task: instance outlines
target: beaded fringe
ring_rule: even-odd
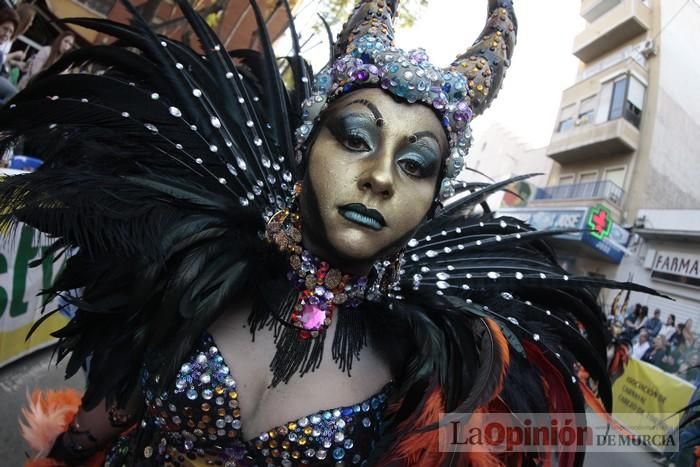
[[[271,386],[275,387],[280,383],[287,383],[296,374],[301,377],[319,367],[322,361],[326,335],[325,331],[319,333],[318,336],[305,339],[300,338],[298,328],[290,324],[291,314],[298,299],[298,291],[291,289],[280,299],[278,306],[270,305],[262,297],[254,302],[248,321],[254,339],[256,331],[267,328],[273,332],[277,349],[269,367],[273,374]],[[367,343],[365,321],[359,308],[350,309],[341,306],[336,309],[334,318],[338,320],[333,339],[331,354],[339,369],[350,374],[354,359],[359,359],[360,352]]]

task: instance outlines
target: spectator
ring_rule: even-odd
[[[691,353],[688,357],[686,361],[681,363],[678,371],[678,375],[688,381],[696,385],[700,384],[700,354],[696,353]]]
[[[641,329],[638,337],[638,341],[633,345],[632,352],[632,357],[636,359],[641,359],[650,347],[649,338],[649,334],[646,328]]]
[[[671,337],[674,333],[676,329],[675,316],[674,314],[670,314],[667,318],[666,323],[662,327],[659,334],[664,336],[667,340],[667,343]]]
[[[17,14],[14,10],[8,8],[0,9],[0,68],[4,69],[6,61],[12,56],[4,51],[6,47],[10,46],[13,39],[18,28],[19,22],[19,18]],[[0,75],[0,104],[4,102],[16,93],[16,87],[5,77]]]
[[[692,330],[693,323],[692,319],[688,319],[685,323],[683,330],[683,338],[686,349],[690,349],[694,344],[695,340],[695,336]]]
[[[652,338],[656,337],[659,333],[662,327],[662,323],[660,318],[661,310],[657,308],[653,313],[653,317],[647,320],[644,326],[649,332],[649,337]]]
[[[8,77],[12,67],[17,67],[22,71],[25,65],[24,61],[25,57],[25,52],[21,50],[11,52],[14,41],[17,37],[25,33],[32,25],[37,12],[34,6],[30,4],[22,3],[15,11],[18,17],[18,24],[13,35],[11,40],[3,42],[0,48],[0,52],[4,54],[5,58],[3,68],[0,72],[2,76]]]
[[[647,319],[648,307],[637,304],[632,312],[626,317],[625,322],[625,332],[632,336],[636,335],[639,331],[645,324]]]
[[[662,359],[659,368],[669,373],[675,373],[679,370],[682,359],[682,354],[677,350],[672,349],[666,344],[666,355]]]
[[[632,334],[632,335],[636,335],[639,330],[640,325],[643,324],[644,319],[642,317],[642,305],[639,303],[637,303],[632,311],[628,313],[625,319],[625,331]]]
[[[642,358],[642,360],[660,368],[666,365],[664,359],[667,355],[667,348],[665,339],[661,336],[657,335],[653,341],[653,346],[646,351]]]
[[[19,83],[19,89],[23,89],[28,84],[30,80],[38,74],[51,66],[55,63],[74,46],[75,40],[75,34],[69,31],[64,31],[53,41],[52,45],[43,47],[34,55],[30,61],[26,71]]]
[[[681,352],[684,352],[691,349],[694,345],[695,341],[695,337],[692,331],[692,319],[688,319],[685,323],[678,324],[675,333],[670,337],[670,342],[673,347]]]

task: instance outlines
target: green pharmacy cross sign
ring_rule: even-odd
[[[591,208],[588,215],[587,224],[590,229],[591,229],[590,234],[598,240],[603,240],[609,236],[613,226],[613,221],[609,210],[601,204]]]

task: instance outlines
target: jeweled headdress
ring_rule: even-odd
[[[489,0],[487,24],[474,45],[444,69],[431,64],[424,49],[405,51],[394,46],[393,22],[397,12],[399,0],[360,0],[338,37],[334,50],[335,59],[315,76],[313,94],[304,102],[303,121],[296,134],[300,149],[310,135],[322,112],[333,99],[358,88],[378,87],[411,103],[420,102],[433,108],[440,117],[450,143],[450,155],[447,159],[439,194],[441,200],[454,194],[454,180],[463,167],[471,139],[470,123],[473,117],[482,113],[495,97],[500,87],[514,47],[517,27],[512,0]]]

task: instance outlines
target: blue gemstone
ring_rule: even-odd
[[[343,408],[341,412],[342,416],[346,417],[352,415],[353,413],[353,408],[351,407],[345,407],[347,408]]]
[[[366,53],[363,53],[360,58],[366,63],[369,63],[371,59],[370,55]]]
[[[361,409],[360,405],[357,405],[353,406],[353,410],[356,414],[357,413],[361,411]]]
[[[330,420],[332,417],[332,413],[328,411],[327,411],[322,414],[324,415],[322,415],[325,420]]]
[[[352,86],[349,84],[347,84],[343,86],[343,92],[347,93],[348,92],[351,90],[352,90]]]
[[[377,410],[379,408],[380,404],[380,403],[379,399],[375,397],[376,398],[372,398],[371,403],[371,407],[373,410]]]
[[[333,458],[336,460],[342,460],[345,454],[345,450],[343,448],[339,447],[338,447],[333,450]]]
[[[370,407],[369,403],[365,402],[363,402],[362,405],[362,411],[367,412],[369,411]]]
[[[451,84],[449,83],[445,83],[442,88],[445,93],[449,93],[451,89]]]

